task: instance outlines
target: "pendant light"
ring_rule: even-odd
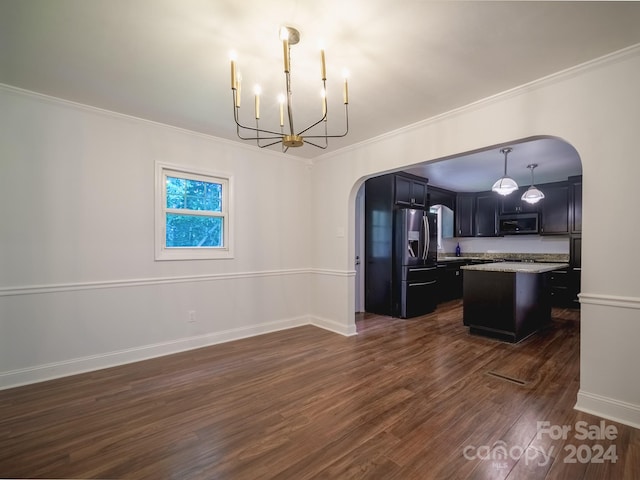
[[[522,194],[521,200],[531,204],[535,204],[536,203],[545,197],[544,193],[534,186],[534,175],[533,171],[539,164],[531,164],[526,167],[531,170],[531,185],[523,195]]]
[[[500,150],[500,152],[504,154],[504,175],[493,184],[492,191],[505,196],[510,194],[514,191],[518,189],[517,183],[511,178],[507,174],[507,156],[512,150],[512,148],[507,147]]]

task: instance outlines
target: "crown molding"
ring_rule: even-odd
[[[38,101],[78,110],[102,116],[160,128],[193,137],[221,143],[230,147],[247,150],[253,153],[260,152],[265,155],[280,159],[284,158],[282,152],[264,149],[258,149],[254,146],[205,133],[143,118],[73,101],[25,89],[11,85],[0,83],[0,91],[19,96],[28,97]],[[285,158],[297,161],[310,166],[311,163],[309,159],[291,154],[287,154]]]
[[[496,103],[554,84],[561,82],[573,77],[640,55],[640,43],[625,48],[551,74],[465,105],[396,129],[377,136],[319,156],[313,159],[314,164],[334,157],[343,155],[397,136],[461,115],[465,113],[472,112]]]

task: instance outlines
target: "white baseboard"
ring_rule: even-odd
[[[577,398],[577,402],[574,408],[580,411],[591,414],[624,424],[636,428],[640,428],[640,405],[624,402],[611,398],[579,390]]]
[[[353,336],[357,334],[355,323],[347,326],[341,323],[336,322],[325,318],[315,316],[311,316],[309,320],[310,324],[329,331],[345,336]]]
[[[313,324],[307,316],[302,316],[217,332],[183,338],[171,341],[83,357],[4,372],[0,372],[0,390],[49,380],[149,359],[249,337],[305,325]]]

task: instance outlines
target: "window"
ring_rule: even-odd
[[[232,258],[232,235],[230,213],[230,203],[231,177],[157,163],[156,168],[156,260],[212,259],[221,258]]]

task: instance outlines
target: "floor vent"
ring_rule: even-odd
[[[526,382],[522,380],[511,377],[492,371],[489,371],[485,374],[487,375],[516,384],[522,386],[526,385]]]

